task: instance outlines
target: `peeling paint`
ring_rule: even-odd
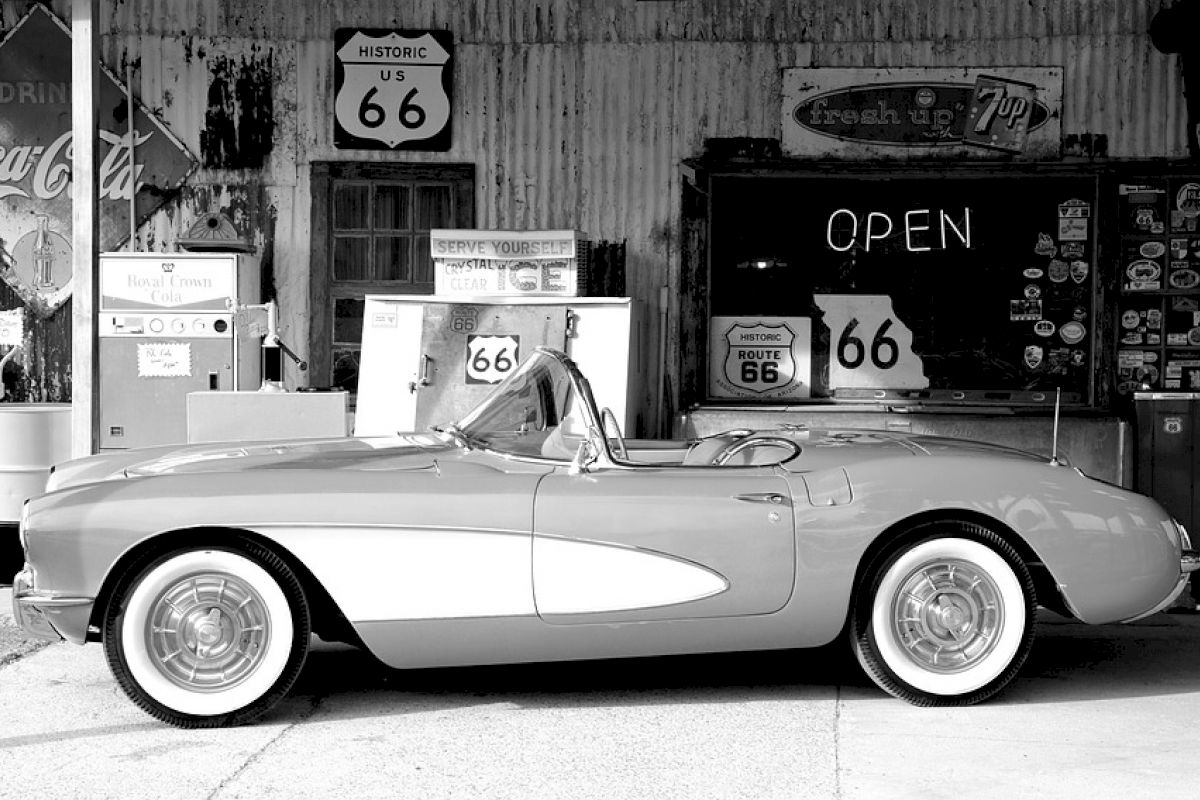
[[[275,126],[273,104],[273,51],[268,49],[261,57],[244,57],[237,61],[223,56],[215,57],[209,64],[211,78],[208,88],[205,128],[200,137],[201,156],[204,166],[209,168],[252,169],[264,167],[273,147]]]

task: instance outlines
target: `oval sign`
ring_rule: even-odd
[[[1126,270],[1129,278],[1135,280],[1153,280],[1159,277],[1161,270],[1160,266],[1151,260],[1140,259],[1130,263]]]
[[[932,146],[941,145],[961,146],[968,116],[965,110],[973,106],[974,84],[901,82],[897,83],[880,83],[837,89],[809,97],[796,105],[791,117],[802,128],[819,134],[864,143]],[[935,127],[933,120],[940,115],[931,113],[918,118],[929,121],[918,123],[907,111],[918,103],[921,108],[947,111],[953,115],[949,125]],[[1027,131],[1033,131],[1045,124],[1050,117],[1048,107],[1039,101],[1035,101]]]
[[[1035,280],[1043,277],[1044,271],[1039,268],[1028,268],[1023,271],[1023,276],[1028,279]]]
[[[1069,344],[1074,344],[1080,342],[1086,334],[1086,328],[1079,322],[1072,321],[1064,324],[1059,330],[1059,334],[1063,341]]]
[[[1168,280],[1169,285],[1173,288],[1180,289],[1191,289],[1200,285],[1200,274],[1195,270],[1189,268],[1174,271],[1170,273]]]
[[[1142,256],[1146,258],[1157,258],[1162,256],[1166,251],[1165,245],[1160,241],[1148,241],[1141,244],[1139,251]]]
[[[1034,324],[1034,330],[1039,336],[1046,337],[1052,336],[1056,329],[1055,323],[1049,320],[1040,320]]]

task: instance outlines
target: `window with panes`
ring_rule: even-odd
[[[314,176],[314,198],[322,189],[326,207],[321,210],[325,223],[323,264],[314,263],[314,282],[323,271],[325,321],[314,320],[314,330],[328,333],[323,345],[329,355],[323,364],[328,383],[335,388],[356,391],[361,348],[364,300],[367,294],[424,294],[433,292],[433,273],[429,245],[430,229],[473,227],[473,169],[465,167],[389,167],[382,165],[331,165]],[[314,286],[314,300],[322,291]]]

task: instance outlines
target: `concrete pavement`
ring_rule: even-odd
[[[918,709],[885,696],[866,681],[844,649],[652,659],[611,662],[395,672],[350,649],[319,644],[290,698],[256,726],[216,731],[183,731],[159,725],[126,700],[109,675],[101,647],[53,644],[0,667],[0,798],[256,798],[292,797],[531,798],[923,798],[1194,798],[1200,791],[1188,770],[1200,745],[1200,615],[1162,614],[1131,626],[1085,627],[1044,614],[1030,662],[1007,692],[985,705],[962,709]],[[0,614],[7,614],[10,590],[0,590]]]

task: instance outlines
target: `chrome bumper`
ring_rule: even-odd
[[[1200,569],[1200,551],[1186,549],[1181,552],[1181,573],[1185,575]]]
[[[17,625],[32,636],[59,642],[65,638],[51,621],[50,616],[69,608],[88,607],[93,603],[93,598],[71,597],[52,595],[36,592],[33,588],[32,571],[27,567],[15,575],[13,580],[12,599],[13,613]]]

